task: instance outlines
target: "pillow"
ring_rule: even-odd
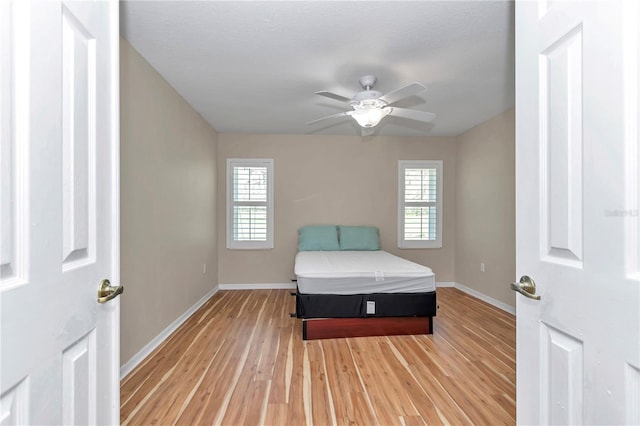
[[[380,250],[379,235],[379,231],[377,227],[367,226],[344,226],[340,225],[339,227],[340,250],[367,251]]]
[[[298,230],[299,236],[298,251],[338,251],[340,248],[337,236],[337,227],[334,225],[317,225],[313,226],[307,226],[303,227]]]

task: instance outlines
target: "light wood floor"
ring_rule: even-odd
[[[287,425],[340,425],[353,424],[368,425],[475,424],[490,425],[515,423],[515,320],[513,316],[452,288],[439,288],[437,292],[440,308],[434,322],[434,335],[358,338],[302,341],[300,320],[288,316],[294,309],[295,299],[285,290],[219,291],[150,356],[121,382],[121,420],[124,425],[158,424]]]

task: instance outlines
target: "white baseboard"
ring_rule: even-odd
[[[183,323],[219,290],[219,286],[216,286],[166,328],[151,341],[146,345],[128,361],[120,367],[120,377],[121,381],[127,375],[136,367]]]
[[[436,282],[436,287],[455,287],[456,285],[456,283],[454,282]]]
[[[253,290],[276,289],[296,289],[296,285],[295,281],[290,283],[258,283],[236,284],[219,284],[219,290]]]
[[[515,315],[516,313],[515,307],[512,306],[493,298],[482,293],[476,290],[459,283],[454,282],[452,286],[468,294],[511,314]]]

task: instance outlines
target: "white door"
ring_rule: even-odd
[[[2,0],[0,4],[1,158],[1,242],[0,313],[1,317],[0,424],[114,424],[119,422],[119,298],[103,304],[97,303],[99,282],[106,277],[115,283],[119,281],[118,176],[118,1],[95,1],[89,2]]]
[[[539,301],[518,294],[517,301],[517,418],[519,424],[640,424],[640,275],[638,111],[639,8],[636,0],[585,1],[539,1],[516,2],[516,71],[517,275],[529,275],[535,282]]]

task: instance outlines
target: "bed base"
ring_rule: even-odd
[[[378,317],[356,318],[331,318],[303,319],[302,324],[302,332],[303,340],[376,336],[433,334],[433,317]]]
[[[424,293],[386,293],[342,295],[328,294],[301,294],[297,288],[296,295],[296,313],[291,315],[302,319],[302,332],[304,340],[352,337],[395,335],[433,334],[433,318],[436,314],[437,308],[435,291]]]
[[[296,291],[296,316],[303,319],[322,318],[359,318],[382,317],[427,317],[436,315],[436,292],[418,293],[383,293],[342,295],[330,294],[304,294]]]

